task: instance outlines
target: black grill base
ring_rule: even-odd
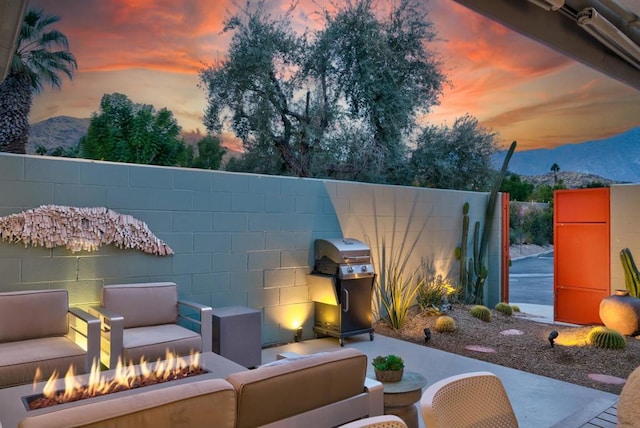
[[[354,312],[342,312],[342,305],[333,305],[317,302],[315,302],[315,319],[314,332],[317,337],[329,336],[339,339],[341,346],[344,346],[344,338],[368,333],[372,341],[374,337],[374,331],[371,321],[370,312],[364,314],[364,319],[362,318],[363,312],[357,313],[359,317],[353,318]]]

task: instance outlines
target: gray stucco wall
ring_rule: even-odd
[[[312,337],[313,305],[310,301],[306,279],[313,263],[313,243],[316,238],[350,237],[371,243],[374,259],[383,236],[387,243],[413,242],[413,236],[425,226],[412,257],[413,264],[427,257],[440,273],[456,281],[459,271],[453,254],[460,241],[463,203],[470,202],[471,225],[483,216],[487,197],[485,193],[463,192],[321,180],[281,177],[43,157],[0,154],[0,217],[49,204],[82,207],[103,206],[146,222],[153,233],[176,251],[172,256],[162,257],[106,246],[95,252],[72,252],[62,247],[47,249],[0,242],[0,291],[49,288],[67,288],[73,305],[85,306],[99,301],[101,287],[106,284],[153,281],[172,281],[178,283],[180,296],[215,307],[246,306],[262,311],[263,345],[292,340],[294,324],[303,323],[305,338]],[[497,208],[490,245],[488,286],[485,294],[490,305],[499,301],[500,244],[500,212]]]
[[[610,195],[610,240],[611,244],[610,257],[611,257],[610,266],[611,275],[610,290],[612,294],[618,289],[625,289],[624,273],[620,257],[620,251],[624,248],[629,248],[637,265],[640,265],[640,184],[630,184],[628,185],[615,185],[611,186]]]

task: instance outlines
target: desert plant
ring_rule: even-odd
[[[470,315],[483,321],[488,322],[491,320],[491,311],[486,306],[482,305],[474,305],[470,310]]]
[[[373,258],[374,270],[379,273],[376,278],[376,305],[379,316],[386,316],[393,329],[400,329],[406,321],[409,308],[415,303],[416,297],[425,280],[419,276],[420,265],[412,268],[410,260],[426,226],[429,216],[425,216],[417,233],[411,224],[417,204],[417,199],[415,199],[405,228],[400,240],[396,243],[397,227],[395,220],[391,232],[391,241],[388,245],[384,236],[380,237],[377,223],[375,224],[376,238],[377,258]],[[412,235],[411,241],[409,238],[410,230]],[[375,201],[374,202],[374,213],[376,212]],[[383,309],[386,314],[381,313]]]
[[[423,260],[421,266],[421,273],[419,274],[422,281],[416,299],[419,306],[425,311],[432,311],[439,312],[442,304],[449,301],[450,296],[455,298],[457,292],[456,288],[452,286],[450,282],[440,274],[437,274],[433,265]]]
[[[402,358],[392,354],[384,356],[377,356],[373,359],[372,364],[376,369],[384,371],[395,371],[400,370],[404,368],[404,362]]]
[[[495,305],[495,310],[504,314],[510,316],[513,314],[513,307],[508,304],[504,302],[500,302]]]
[[[515,305],[511,305],[513,312],[519,313],[520,311],[521,313],[521,310],[519,306]]]
[[[454,332],[457,328],[455,321],[452,317],[448,316],[440,316],[435,323],[435,330],[439,332]]]
[[[600,326],[592,328],[587,335],[587,343],[593,346],[610,349],[622,349],[626,347],[626,340],[620,333],[615,330],[605,327]]]
[[[508,164],[516,148],[517,142],[513,141],[504,159],[501,170],[498,173],[487,202],[484,219],[484,225],[480,235],[480,222],[476,221],[474,226],[473,241],[473,256],[468,259],[465,258],[466,252],[469,222],[468,217],[469,206],[465,203],[463,207],[463,221],[462,240],[460,246],[456,248],[456,257],[460,263],[460,277],[462,290],[465,294],[465,301],[478,304],[482,304],[484,300],[484,286],[488,273],[486,262],[488,246],[499,190],[507,170]]]
[[[627,248],[623,248],[620,253],[621,261],[623,266],[625,277],[625,285],[628,292],[630,296],[636,297],[640,297],[640,274],[637,268],[630,250]]]

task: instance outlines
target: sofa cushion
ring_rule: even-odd
[[[235,394],[231,386],[223,379],[209,379],[174,385],[166,385],[162,388],[144,391],[140,390],[135,394],[105,400],[26,417],[19,424],[19,428],[54,427],[74,427],[131,428],[148,427],[161,428],[184,427],[209,427],[230,428],[235,426]]]
[[[286,363],[233,374],[226,378],[233,385],[237,394],[237,428],[244,428],[264,425],[339,401],[363,393],[367,366],[367,356],[356,349],[344,349],[306,358],[295,359]]]
[[[161,282],[157,283],[121,284],[104,286],[102,292],[102,306],[124,317],[124,329],[136,327],[166,324],[176,324],[178,315],[177,298],[177,287],[175,283],[169,282]]]
[[[640,367],[638,367],[630,374],[621,392],[617,405],[617,417],[618,427],[623,428],[633,428],[637,427],[640,420],[640,408],[638,405],[640,398]]]
[[[132,328],[123,330],[123,357],[125,362],[132,361],[137,364],[143,355],[147,361],[153,361],[159,358],[164,358],[168,350],[179,356],[184,356],[192,353],[201,351],[201,336],[197,333],[176,324],[167,324],[155,326]]]
[[[50,336],[58,336],[66,334],[68,330],[67,314],[68,310],[68,294],[66,290],[35,290],[29,291],[0,293],[0,343],[10,342]]]
[[[58,377],[64,377],[70,365],[74,366],[75,374],[85,373],[86,352],[64,336],[59,336],[0,344],[0,387],[29,383],[33,382],[37,367],[41,369],[41,380],[47,380],[54,371],[58,371]]]

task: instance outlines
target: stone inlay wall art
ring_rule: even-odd
[[[124,215],[103,207],[76,207],[49,205],[42,206],[19,213],[0,217],[0,235],[4,241],[12,243],[22,242],[26,246],[42,246],[48,248],[64,246],[73,252],[84,251],[96,251],[103,245],[114,245],[123,249],[133,249],[156,255],[173,255],[173,250],[150,231],[146,223],[129,215]]]

